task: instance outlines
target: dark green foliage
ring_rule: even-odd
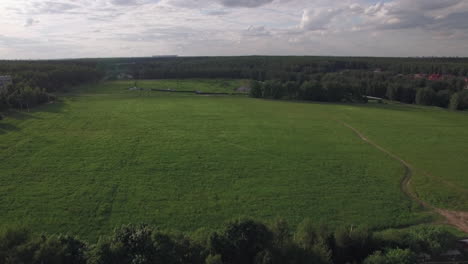
[[[265,251],[271,248],[271,244],[273,235],[264,224],[250,220],[239,221],[239,220],[228,224],[224,231],[221,233],[214,233],[210,239],[210,251],[214,254],[220,254],[222,257],[223,263],[255,263],[258,256],[260,258],[265,257]]]
[[[461,97],[459,93],[456,93],[452,95],[450,100],[449,107],[452,110],[458,110],[462,107],[460,107],[461,101]]]
[[[413,252],[408,249],[400,249],[391,249],[383,253],[381,251],[377,251],[370,256],[365,259],[364,264],[412,264],[417,263],[417,257]]]
[[[318,81],[312,80],[311,81],[307,81],[303,83],[300,87],[299,92],[299,98],[306,100],[319,101],[326,101],[327,99],[327,94],[320,83]]]
[[[0,234],[0,262],[5,264],[24,263],[40,264],[44,263],[59,264],[63,263],[78,264],[83,264],[87,263],[87,258],[86,254],[88,250],[87,245],[81,241],[71,236],[48,236],[44,235],[38,236],[33,236],[28,230],[22,229],[17,229],[15,230],[7,230]]]
[[[223,264],[221,255],[210,255],[206,258],[205,263],[208,264]]]
[[[418,89],[416,96],[416,103],[422,105],[432,105],[437,102],[436,98],[436,94],[432,88],[426,87],[424,88]]]
[[[343,101],[364,102],[362,95],[389,98],[387,99],[409,103],[420,102],[427,105],[447,106],[446,94],[440,94],[440,98],[429,100],[423,95],[430,90],[423,91],[420,99],[416,98],[419,88],[429,87],[436,93],[448,89],[451,94],[462,91],[467,84],[465,80],[468,67],[467,59],[445,58],[441,59],[391,58],[297,57],[269,57],[254,56],[250,57],[204,57],[182,58],[131,58],[37,62],[31,61],[20,62],[0,61],[0,73],[13,75],[15,90],[20,83],[25,87],[38,87],[48,93],[66,90],[75,85],[100,80],[105,73],[107,79],[114,79],[123,73],[131,78],[144,79],[230,78],[255,80],[266,83],[257,83],[251,92],[251,96],[256,98],[289,99],[338,102]],[[441,78],[429,80],[429,74],[440,74]],[[6,105],[0,94],[0,109]],[[425,77],[415,77],[414,74],[426,74]]]
[[[400,230],[385,233],[378,236],[364,228],[344,227],[332,233],[326,227],[314,225],[310,220],[305,220],[298,226],[293,239],[288,224],[280,219],[275,221],[268,227],[262,223],[251,220],[241,220],[228,223],[222,232],[212,234],[207,245],[199,245],[186,236],[167,233],[146,225],[133,226],[129,225],[116,229],[110,237],[102,237],[96,244],[89,247],[83,242],[71,236],[53,236],[32,234],[27,229],[10,229],[0,233],[0,263],[5,264],[41,264],[45,263],[58,264],[154,264],[158,263],[171,264],[181,263],[220,264],[225,263],[242,264],[246,263],[265,264],[302,264],[313,263],[318,264],[337,263],[392,264],[408,264],[417,262],[416,255],[423,253],[437,257],[449,249],[453,249],[456,238],[440,228],[427,226],[414,228],[408,231]]]
[[[435,101],[434,103],[438,106],[446,108],[449,106],[451,97],[451,91],[449,90],[441,90],[437,92]]]
[[[431,255],[436,255],[441,254],[448,250],[453,248],[454,246],[455,237],[449,233],[439,227],[427,226],[421,226],[413,229],[405,235],[405,241],[408,247],[415,252],[420,252],[425,253]]]
[[[262,83],[261,83],[258,81],[251,81],[251,84],[250,96],[256,98],[261,98],[263,96]]]
[[[24,108],[29,109],[29,108],[52,100],[50,93],[55,92],[61,92],[65,91],[70,87],[89,82],[99,81],[103,76],[102,72],[96,69],[97,64],[80,61],[46,61],[42,62],[36,61],[7,61],[9,62],[0,61],[0,75],[11,75],[14,83],[5,89],[0,89],[0,111],[4,110],[10,107],[22,109]]]
[[[351,226],[349,227],[343,227],[336,230],[334,235],[335,241],[335,247],[333,253],[333,259],[334,263],[347,263],[360,262],[363,260],[370,254],[378,248],[375,242],[372,237],[372,232],[365,228],[355,227]]]
[[[183,263],[202,263],[204,259],[200,248],[194,245],[185,237],[177,238],[161,232],[145,225],[135,226],[129,225],[115,230],[113,236],[107,239],[101,239],[96,246],[93,254],[92,263],[100,264],[137,263],[141,264],[148,263],[166,263],[170,264]]]

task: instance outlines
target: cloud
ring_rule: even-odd
[[[39,23],[39,21],[32,18],[27,18],[29,19],[26,19],[24,26],[27,27],[33,26],[35,24]]]
[[[159,2],[159,0],[110,0],[110,3],[114,5],[127,6],[131,6],[140,5],[144,4],[155,3]]]
[[[318,8],[313,10],[304,10],[300,24],[301,29],[310,31],[321,30],[327,29],[328,26],[335,17],[344,11],[341,9],[335,9],[331,8],[325,9],[320,9]]]
[[[64,13],[72,10],[77,9],[81,6],[75,4],[66,2],[48,1],[42,1],[40,2],[34,2],[32,5],[32,10],[36,13],[45,14],[49,13],[50,14]]]
[[[468,2],[459,0],[394,0],[394,1],[369,5],[362,8],[363,12],[359,12],[360,25],[353,25],[353,30],[357,29],[371,31],[394,30],[425,30],[426,32],[434,35],[434,31],[451,31],[455,29],[463,30],[467,30],[467,21],[466,16],[468,13]],[[440,32],[435,32],[435,34],[440,34]]]
[[[247,7],[251,8],[258,7],[263,5],[268,4],[273,2],[273,0],[219,0],[220,4],[227,7]]]
[[[180,7],[191,8],[199,8],[205,6],[215,5],[219,5],[223,7],[232,8],[254,8],[266,5],[274,2],[276,0],[165,0],[165,2],[171,5]],[[124,0],[114,0],[117,1],[126,1]],[[133,1],[129,0],[127,1]]]
[[[250,37],[260,37],[271,36],[271,32],[267,30],[264,26],[249,26],[248,29],[243,31],[242,34],[243,36]]]
[[[205,11],[200,11],[204,14],[212,16],[220,16],[229,14],[230,12],[226,10],[203,10]]]
[[[383,0],[379,3],[375,0],[157,0],[0,0],[0,23],[2,30],[0,40],[0,57],[8,58],[37,57],[45,58],[63,56],[75,57],[124,56],[143,56],[155,54],[205,55],[278,54],[379,55],[417,56],[429,55],[465,55],[468,48],[468,0]]]

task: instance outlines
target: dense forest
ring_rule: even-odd
[[[249,79],[257,81],[252,84],[251,96],[260,98],[329,101],[334,102],[349,101],[365,102],[369,96],[376,97],[413,104],[431,105],[458,110],[468,109],[468,59],[454,58],[367,58],[345,57],[275,57],[251,56],[249,57],[215,57],[132,59],[128,59],[124,62],[114,63],[114,71],[124,70],[134,78],[149,79],[188,78],[234,78]]]
[[[81,61],[0,61],[0,76],[11,76],[12,80],[12,84],[0,88],[0,111],[5,110],[12,107],[20,109],[28,109],[36,105],[47,102],[55,98],[52,93],[65,91],[71,87],[84,83],[97,81],[103,78],[103,72],[98,70],[95,62]]]
[[[441,228],[432,226],[420,226],[405,230],[392,230],[380,232],[374,232],[362,227],[346,226],[332,230],[322,225],[314,225],[310,220],[304,220],[294,231],[285,221],[278,219],[268,224],[247,219],[233,221],[226,224],[222,230],[211,232],[202,229],[188,235],[183,233],[164,231],[148,225],[127,225],[117,229],[109,236],[100,237],[97,243],[90,244],[71,235],[60,235],[34,234],[24,229],[8,229],[0,233],[0,263],[9,264],[17,263],[82,264],[146,264],[163,263],[167,264],[186,263],[214,264],[222,263],[231,264],[310,263],[321,264],[334,263],[338,264],[351,263],[378,264],[405,264],[422,263],[429,260],[438,261],[456,258],[461,259],[465,258],[463,249],[457,250],[457,240],[453,235]],[[460,252],[455,256],[447,257],[446,253],[450,250]]]
[[[251,87],[251,97],[263,98],[339,102],[366,102],[370,96],[413,104],[431,105],[458,110],[468,109],[468,59],[462,58],[397,58],[345,57],[301,57],[247,56],[245,57],[187,57],[165,58],[124,58],[45,61],[0,61],[0,75],[10,75],[13,79],[13,85],[0,90],[0,110],[10,107],[27,108],[51,100],[53,92],[64,92],[72,86],[104,79],[151,79],[224,78],[247,79],[253,80]]]

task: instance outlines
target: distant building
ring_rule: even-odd
[[[7,86],[12,84],[12,77],[7,75],[5,76],[0,76],[0,90],[6,89]]]
[[[424,79],[428,76],[425,74],[415,74],[414,77],[414,79]]]
[[[133,75],[125,73],[120,73],[117,75],[117,79],[120,80],[129,80],[133,79]]]
[[[428,76],[428,80],[434,81],[438,81],[444,78],[443,77],[441,74],[432,74]]]

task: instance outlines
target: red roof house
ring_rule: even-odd
[[[429,74],[428,80],[435,81],[441,80],[442,79],[442,75],[440,74],[431,74],[430,76]]]

